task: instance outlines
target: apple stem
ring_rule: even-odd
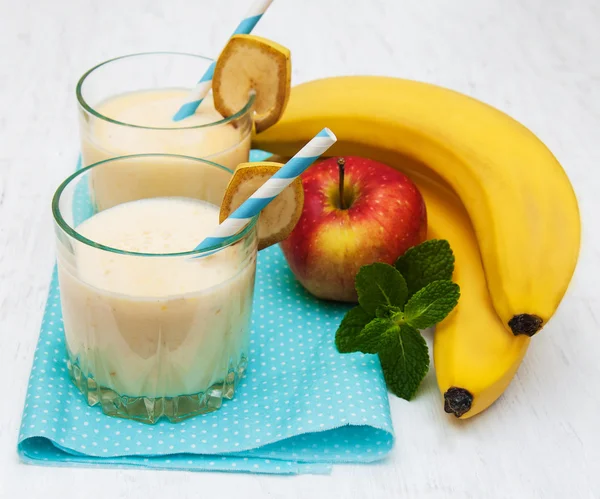
[[[339,174],[339,197],[340,209],[344,210],[346,209],[345,205],[344,196],[344,186],[345,164],[345,159],[340,157],[337,162],[338,166]]]

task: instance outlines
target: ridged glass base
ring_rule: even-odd
[[[71,379],[75,385],[86,398],[87,402],[91,407],[100,403],[103,413],[109,416],[130,419],[149,424],[154,424],[162,417],[166,417],[169,421],[175,423],[197,415],[208,413],[219,409],[222,404],[223,398],[232,399],[239,380],[243,377],[247,364],[247,358],[243,355],[236,367],[231,366],[225,379],[214,384],[204,391],[196,394],[182,395],[175,397],[134,397],[121,395],[109,388],[98,385],[92,377],[87,377],[76,363],[68,360],[68,368]]]

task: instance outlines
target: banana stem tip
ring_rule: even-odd
[[[473,402],[473,395],[466,389],[455,387],[450,387],[444,394],[444,409],[446,413],[454,414],[458,419],[470,410]]]
[[[530,314],[521,314],[513,316],[509,321],[508,324],[514,335],[519,335],[523,334],[531,337],[541,329],[543,324],[543,319],[536,315]]]

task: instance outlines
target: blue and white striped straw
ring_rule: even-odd
[[[324,128],[312,139],[293,157],[260,187],[226,219],[219,225],[212,236],[204,239],[194,250],[202,250],[222,243],[241,230],[284,189],[290,184],[328,149],[338,140],[328,128]]]
[[[190,93],[187,100],[176,113],[173,118],[174,121],[180,121],[194,114],[206,96],[212,85],[212,81],[216,64],[214,60],[199,81],[194,89]],[[249,34],[261,18],[273,0],[256,0],[244,18],[239,24],[231,36],[239,34]]]

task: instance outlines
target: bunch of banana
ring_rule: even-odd
[[[360,155],[386,163],[405,172],[417,183],[426,199],[431,236],[449,240],[456,257],[455,279],[461,287],[461,299],[455,311],[437,327],[434,343],[434,359],[439,385],[445,399],[445,409],[459,417],[471,417],[491,405],[509,384],[525,353],[530,339],[551,317],[561,301],[574,271],[579,251],[580,225],[577,201],[566,174],[548,149],[526,128],[494,108],[455,92],[423,83],[386,77],[340,77],[314,81],[294,87],[282,120],[253,139],[254,146],[285,156],[291,155],[325,125],[335,131],[339,141],[329,152],[333,155]]]

